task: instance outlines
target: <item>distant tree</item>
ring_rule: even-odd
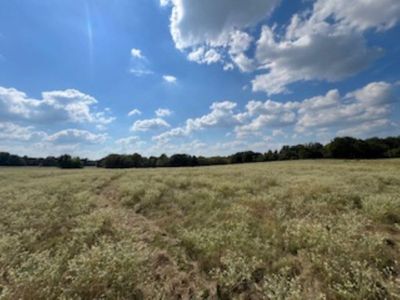
[[[81,159],[82,163],[84,166],[88,166],[92,167],[96,166],[96,163],[98,163],[94,160],[86,159]]]
[[[215,157],[208,158],[208,160],[211,166],[212,165],[223,165],[231,163],[229,162],[229,158],[221,156],[213,156]]]
[[[363,140],[347,137],[340,137],[333,140],[325,146],[319,143],[302,144],[289,146],[290,145],[283,146],[280,151],[269,151],[264,154],[250,151],[239,152],[229,156],[220,156],[208,157],[200,156],[198,157],[185,154],[176,154],[169,157],[164,154],[157,158],[153,157],[148,158],[135,154],[131,156],[121,155],[116,155],[102,159],[98,164],[100,166],[123,168],[132,167],[159,167],[200,166],[230,164],[282,160],[309,159],[332,158],[370,158],[399,157],[400,141],[400,137],[394,137],[382,139],[374,138]]]
[[[145,166],[144,165],[144,161],[143,157],[139,154],[138,153],[134,153],[131,157],[132,163],[133,163],[133,167],[137,168]]]
[[[227,164],[229,163],[229,159],[226,157],[218,156],[210,157],[198,156],[197,159],[198,165],[202,166],[217,165],[222,165]]]
[[[268,152],[264,154],[264,160],[267,161],[272,161],[276,160],[274,156],[274,154],[270,149]]]
[[[58,158],[58,165],[60,168],[67,169],[83,168],[83,165],[80,159],[77,157],[72,158],[70,155],[63,155]]]
[[[326,146],[327,152],[329,156],[329,157],[333,158],[350,159],[359,158],[359,147],[357,144],[357,140],[353,138],[349,137],[340,137],[336,138]]]
[[[10,155],[8,161],[8,165],[11,166],[25,166],[26,164],[25,160],[22,158],[16,155]]]
[[[398,137],[388,137],[384,139],[380,140],[389,148],[387,149],[393,149],[400,148],[400,136]]]
[[[147,166],[153,168],[157,166],[157,157],[153,156],[149,157],[147,164]]]
[[[279,153],[279,160],[290,160],[299,159],[298,150],[296,150],[296,148],[286,145],[282,147]]]
[[[192,156],[191,159],[191,166],[197,166],[199,165],[199,161],[197,157],[196,156]]]
[[[195,166],[194,165],[195,162],[196,164],[196,160],[194,160],[192,156],[185,154],[174,154],[169,158],[169,162],[168,165],[172,167]]]
[[[103,167],[108,168],[124,168],[122,156],[117,154],[111,154],[106,157],[102,159],[100,163]]]
[[[14,155],[7,152],[0,152],[0,166],[39,166],[48,167],[57,165],[62,168],[81,168],[85,166],[93,166],[109,168],[137,168],[160,167],[201,166],[218,165],[283,160],[306,159],[334,158],[349,159],[362,159],[389,158],[400,157],[400,137],[395,137],[379,138],[375,137],[364,140],[350,137],[337,137],[324,146],[319,143],[300,144],[291,146],[287,145],[283,146],[279,151],[269,151],[263,154],[251,151],[238,152],[229,156],[198,157],[185,154],[175,154],[170,157],[163,153],[160,157],[152,156],[148,158],[136,153],[129,155],[112,154],[97,161],[88,160],[88,159],[73,158],[69,155],[64,155],[58,158],[53,157],[41,158]]]
[[[8,166],[9,164],[9,160],[10,154],[6,152],[0,152],[0,165],[3,166]]]
[[[257,153],[252,151],[246,151],[244,152],[239,152],[232,155],[231,155],[229,159],[230,163],[236,164],[237,163],[248,163],[262,161],[265,159],[261,153]]]
[[[54,157],[48,156],[50,157],[47,157],[43,160],[42,161],[41,166],[46,167],[54,167],[58,165],[58,162],[56,158]]]
[[[229,162],[230,164],[234,164],[243,163],[243,158],[241,154],[242,153],[236,153],[232,155],[229,158]]]
[[[319,143],[308,143],[310,144],[299,145],[297,146],[298,156],[299,159],[316,159],[323,158],[323,145]]]
[[[162,154],[157,160],[156,166],[159,167],[167,167],[169,163],[169,159],[167,155],[166,154]]]
[[[370,138],[372,139],[367,139],[365,142],[367,146],[366,149],[367,152],[365,154],[366,158],[381,158],[385,157],[385,153],[389,150],[388,144],[387,146],[384,141],[378,138]]]
[[[398,148],[391,149],[386,152],[385,153],[385,157],[392,158],[400,158],[400,147]]]

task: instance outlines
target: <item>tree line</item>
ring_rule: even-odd
[[[82,168],[86,166],[96,166],[96,161],[91,160],[87,159],[82,159],[78,157],[72,157],[66,154],[58,157],[50,156],[43,158],[36,158],[25,156],[21,156],[15,155],[5,152],[0,152],[0,166],[27,166],[46,167],[50,167],[71,168]]]
[[[361,159],[400,158],[400,136],[398,137],[376,138],[377,137],[364,140],[350,137],[337,137],[327,144],[316,143],[302,144],[290,146],[284,146],[278,151],[270,151],[263,153],[248,151],[240,152],[227,156],[215,156],[211,157],[195,156],[184,154],[176,154],[169,156],[163,154],[158,157],[154,156],[146,157],[136,153],[129,155],[111,154],[97,161],[82,159],[68,155],[64,155],[59,157],[35,158],[24,156],[22,157],[4,152],[0,152],[0,166],[31,166],[52,167],[57,166],[61,168],[82,168],[86,166],[95,166],[105,168],[139,168],[203,166],[261,162],[306,159],[321,159],[325,158],[342,159]]]

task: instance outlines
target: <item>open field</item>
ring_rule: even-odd
[[[29,168],[0,169],[0,299],[218,299],[400,299],[400,160],[378,160],[374,161],[306,161],[265,163],[204,168],[107,170],[101,169],[68,170]]]

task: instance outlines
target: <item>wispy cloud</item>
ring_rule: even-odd
[[[137,115],[141,115],[142,113],[141,111],[137,109],[135,109],[131,110],[128,114],[128,116],[131,116],[129,117]]]
[[[170,109],[160,108],[156,110],[155,113],[158,117],[165,117],[169,116],[173,113]]]
[[[153,118],[155,119],[150,119],[140,120],[136,121],[131,128],[131,131],[140,131],[145,132],[150,130],[154,130],[171,127],[170,126],[165,120],[164,120],[160,118]]]
[[[129,72],[135,76],[139,77],[153,74],[154,73],[150,68],[149,64],[150,65],[149,61],[143,54],[141,50],[136,48],[132,48],[131,51],[131,58]]]
[[[168,84],[169,83],[173,84],[177,82],[177,78],[175,76],[169,75],[163,75],[164,82],[165,80]]]

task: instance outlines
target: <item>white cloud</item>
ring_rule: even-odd
[[[400,18],[400,2],[396,0],[373,1],[353,0],[350,6],[346,0],[319,0],[314,3],[312,11],[294,15],[286,28],[284,35],[280,35],[270,28],[264,25],[260,39],[257,43],[256,59],[259,65],[267,70],[266,74],[256,76],[252,82],[254,91],[263,91],[269,94],[276,94],[288,91],[287,86],[293,82],[311,80],[338,81],[358,73],[366,68],[383,53],[382,49],[367,46],[365,35],[365,30],[370,29],[385,30],[394,26]]]
[[[81,146],[88,149],[106,141],[108,137],[106,133],[98,134],[80,128],[97,128],[97,130],[105,130],[107,125],[116,119],[111,115],[111,111],[108,107],[101,111],[97,110],[98,101],[93,97],[76,90],[71,89],[60,91],[43,92],[39,99],[35,99],[16,89],[0,87],[0,138],[3,142],[3,146],[8,151],[15,153],[41,156],[50,155],[58,155],[65,152],[78,153],[74,151],[85,151]],[[60,127],[72,125],[79,128],[60,130]]]
[[[143,132],[151,130],[155,130],[167,127],[170,127],[170,125],[164,120],[160,118],[153,118],[155,119],[150,119],[140,120],[136,121],[131,128],[131,131],[143,131]]]
[[[250,46],[254,39],[253,37],[248,34],[248,33],[237,30],[238,31],[235,31],[231,34],[230,39],[231,39],[229,45],[230,46],[229,53],[232,54],[239,54],[244,52],[248,50]]]
[[[111,151],[115,151],[118,153],[127,153],[131,154],[135,152],[142,153],[145,151],[149,151],[151,147],[147,145],[146,141],[142,140],[137,136],[130,136],[128,137],[119,139],[115,141],[116,148],[112,148],[114,149]]]
[[[397,0],[381,0],[377,1],[365,0],[353,0],[350,6],[348,1],[344,0],[333,0],[335,1],[318,0],[315,5],[314,11],[314,18],[316,19],[323,20],[332,17],[338,22],[346,26],[354,28],[363,31],[371,28],[379,30],[386,30],[394,26],[400,20],[400,2]]]
[[[362,103],[364,103],[367,105],[376,105],[388,103],[394,100],[393,89],[391,84],[384,82],[374,82],[367,85],[363,88],[348,94],[347,97],[349,98],[353,97]]]
[[[342,98],[337,90],[330,91],[324,96],[316,97],[306,100],[301,103],[301,107],[299,111],[299,117],[296,126],[297,131],[302,132],[309,129],[325,127],[342,128],[347,128],[356,127],[366,122],[374,123],[377,120],[388,120],[390,115],[390,104],[394,99],[394,85],[384,82],[373,82],[360,89],[350,93]]]
[[[248,50],[254,38],[242,29],[250,28],[267,17],[281,1],[277,0],[251,0],[247,1],[235,0],[205,0],[196,2],[179,0],[161,1],[162,7],[172,3],[172,9],[170,29],[176,47],[182,51],[189,50],[188,60],[203,64],[223,63],[225,70],[231,70],[234,66],[229,60],[229,55],[233,61],[240,63],[240,70],[250,71],[249,61],[244,61],[246,57],[243,52]]]
[[[280,136],[286,136],[283,131],[284,128],[304,134],[313,134],[320,130],[334,132],[341,132],[347,129],[355,128],[360,132],[368,123],[379,124],[381,129],[386,125],[391,124],[390,119],[391,104],[398,99],[394,91],[395,85],[384,82],[372,82],[362,88],[341,96],[338,90],[330,90],[326,94],[295,102],[290,101],[285,103],[269,100],[264,102],[251,100],[246,104],[246,110],[235,114],[232,110],[235,106],[233,102],[229,102],[229,107],[223,111],[219,110],[217,105],[212,107],[212,113],[199,118],[187,120],[184,127],[175,128],[156,137],[156,140],[167,140],[173,137],[190,135],[194,130],[226,124],[228,129],[233,127],[237,137],[242,139],[252,136],[265,136],[267,131],[275,137]]]
[[[188,60],[200,63],[204,63],[203,62],[204,57],[205,49],[204,47],[200,47],[196,49],[195,49],[191,52],[188,55]]]
[[[153,74],[154,72],[144,67],[138,66],[134,66],[136,67],[131,67],[129,70],[129,72],[135,76],[140,77]]]
[[[235,131],[238,137],[244,137],[248,135],[260,135],[265,127],[275,128],[279,126],[285,126],[296,123],[296,114],[290,102],[285,104],[269,100],[264,103],[252,101],[247,105],[248,112],[246,113],[250,116],[255,116],[250,122],[236,127]]]
[[[275,137],[280,136],[284,136],[285,134],[283,130],[281,129],[276,129],[272,131],[272,136]]]
[[[160,4],[162,7],[170,5],[172,0],[160,0]]]
[[[394,101],[393,85],[383,82],[373,82],[360,89],[343,96],[341,96],[338,90],[334,90],[328,91],[325,95],[313,97],[299,102],[288,102],[284,103],[268,100],[266,102],[254,101],[250,101],[246,106],[246,111],[237,115],[237,117],[242,123],[235,128],[236,135],[241,138],[251,135],[261,135],[268,131],[272,131],[273,136],[279,135],[283,126],[291,128],[300,133],[308,134],[320,129],[337,131],[342,133],[345,130],[355,128],[360,132],[360,128],[365,128],[366,124],[374,122],[382,127],[389,124],[390,108],[390,103]]]
[[[24,121],[37,124],[50,124],[67,122],[70,123],[92,123],[105,125],[111,123],[115,118],[109,115],[109,111],[103,111],[97,112],[91,108],[99,102],[93,97],[72,89],[61,91],[42,92],[42,99],[36,99],[30,98],[24,93],[12,88],[8,88],[0,87],[0,118],[5,121]]]
[[[50,135],[46,138],[47,141],[56,144],[70,144],[68,145],[77,144],[95,144],[104,143],[108,138],[107,134],[95,134],[85,130],[71,129],[67,129],[55,133]]]
[[[40,140],[45,137],[47,136],[45,132],[39,131],[35,131],[33,126],[28,126],[26,127],[22,126],[9,122],[3,122],[5,123],[0,123],[0,140],[2,141],[6,140],[13,141],[31,141]]]
[[[4,150],[21,155],[25,154],[43,157],[49,155],[59,155],[63,153],[68,153],[82,155],[82,152],[93,146],[104,143],[108,138],[108,134],[95,134],[86,130],[72,129],[61,130],[50,135],[42,131],[37,131],[31,126],[25,127],[11,123],[0,123],[0,139],[3,143]],[[83,146],[86,148],[81,148]]]
[[[249,58],[243,53],[239,53],[239,54],[231,56],[233,62],[236,64],[240,71],[245,72],[250,72],[254,71],[257,67],[257,66],[254,60]]]
[[[119,139],[115,141],[116,144],[124,146],[136,145],[137,144],[140,142],[140,138],[136,136],[130,136],[130,137]]]
[[[208,148],[209,148],[207,144],[196,139],[191,141],[182,143],[161,144],[157,144],[153,146],[150,148],[150,152],[156,155],[160,155],[162,153],[169,155],[175,154],[178,153],[186,153],[192,155],[200,155],[203,153],[208,153]]]
[[[171,110],[163,108],[160,108],[156,110],[155,113],[157,117],[166,117],[170,116],[173,112]]]
[[[157,136],[153,137],[153,140],[160,142],[168,141],[172,138],[177,137],[188,136],[193,132],[201,130],[206,128],[223,127],[228,127],[238,122],[234,114],[233,110],[237,105],[236,103],[229,101],[225,101],[221,102],[215,102],[210,106],[211,112],[198,118],[192,119],[188,119],[185,124],[185,126],[179,127],[174,128]]]
[[[231,63],[226,63],[223,68],[224,71],[229,71],[234,69],[234,65]]]
[[[253,0],[249,1],[233,0],[205,0],[201,1],[165,0],[160,5],[172,5],[170,29],[176,47],[182,51],[187,51],[189,60],[202,64],[221,63],[225,71],[231,70],[236,66],[241,72],[252,72],[263,69],[263,74],[257,74],[252,81],[253,91],[277,94],[289,91],[288,85],[300,81],[322,80],[332,82],[339,81],[363,71],[384,53],[382,49],[368,45],[365,35],[367,30],[383,31],[395,26],[400,18],[400,2],[396,0],[371,1],[367,0],[353,0],[350,6],[347,0],[315,0],[311,8],[293,15],[289,24],[275,24],[272,28],[264,24],[261,36],[257,39],[250,34],[252,25],[263,24],[280,1],[276,0]],[[255,55],[249,50],[256,39],[257,41]]]
[[[391,127],[396,127],[393,123],[386,119],[377,119],[379,120],[374,120],[365,122],[348,128],[342,129],[337,132],[337,136],[349,136],[363,138],[367,138],[372,136],[373,135],[384,133],[387,129]]]
[[[207,51],[204,56],[204,62],[208,64],[210,64],[218,62],[221,60],[221,56],[215,49],[211,49]]]
[[[193,119],[189,119],[187,123],[188,128],[192,130],[197,130],[209,127],[226,126],[231,124],[236,123],[236,119],[234,117],[233,109],[236,108],[237,104],[231,101],[225,101],[221,102],[214,102],[210,107],[211,111],[210,113],[199,118]]]
[[[132,49],[131,50],[131,58],[129,72],[135,76],[140,77],[153,74],[154,73],[150,68],[148,59],[143,55],[141,50],[139,49],[134,48]]]
[[[218,53],[218,51],[214,49],[210,49],[206,51],[204,47],[199,47],[188,54],[188,60],[196,62],[200,64],[211,64],[216,63],[222,61],[222,57],[220,53]]]
[[[144,59],[144,55],[143,57],[141,50],[139,49],[133,48],[132,47],[131,52],[132,57],[140,59]]]
[[[142,115],[140,114],[142,114],[140,110],[136,109],[131,110],[128,114],[128,116]]]
[[[172,10],[170,27],[172,36],[178,49],[182,49],[203,44],[214,46],[226,45],[229,41],[230,35],[238,29],[246,28],[255,25],[269,15],[279,2],[278,0],[250,0],[246,1],[238,0],[210,0],[194,1],[172,0],[173,7]]]
[[[254,91],[263,91],[269,94],[277,94],[287,91],[287,85],[296,81],[315,80],[337,81],[357,73],[365,69],[370,63],[381,55],[381,50],[376,48],[368,48],[365,40],[360,34],[349,31],[344,32],[335,30],[331,28],[327,24],[328,28],[324,26],[317,26],[307,30],[297,28],[301,33],[294,34],[302,36],[291,40],[286,38],[277,42],[275,39],[276,34],[268,27],[264,26],[262,32],[261,36],[257,43],[256,57],[259,64],[265,67],[269,71],[265,74],[256,76],[252,82]],[[308,27],[308,24],[302,26]]]
[[[162,133],[159,135],[155,136],[152,138],[153,140],[158,142],[163,143],[169,142],[171,138],[187,136],[188,135],[191,133],[187,127],[176,127],[166,132]]]
[[[168,84],[169,83],[173,84],[177,82],[177,78],[175,76],[169,75],[163,75],[164,82],[165,80]]]

